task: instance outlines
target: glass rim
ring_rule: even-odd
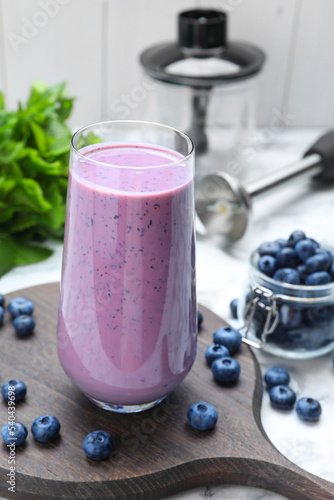
[[[95,160],[86,156],[86,155],[79,152],[85,148],[81,148],[79,151],[74,144],[75,139],[86,131],[92,130],[94,127],[110,125],[128,125],[151,126],[173,132],[177,134],[184,139],[188,147],[189,152],[185,155],[180,154],[182,158],[159,165],[146,167],[144,168],[154,169],[161,168],[172,167],[182,162],[188,162],[188,161],[194,153],[195,149],[194,143],[188,135],[182,131],[174,127],[167,125],[161,123],[141,120],[105,120],[107,121],[96,122],[92,124],[84,126],[75,131],[72,136],[70,145],[73,152],[82,159],[96,165],[101,165],[108,167],[134,169],[138,169],[140,166],[126,166],[111,164]],[[103,144],[103,142],[86,146],[86,147]],[[149,143],[144,146],[150,146]],[[125,141],[122,145],[126,145]],[[155,145],[159,147],[159,144]]]

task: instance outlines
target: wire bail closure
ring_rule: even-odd
[[[272,292],[264,288],[257,286],[253,286],[251,292],[250,299],[246,307],[243,315],[244,325],[239,328],[240,332],[243,336],[242,341],[247,344],[257,349],[262,349],[266,346],[267,336],[273,333],[279,320],[279,312],[276,299]],[[248,337],[249,330],[257,308],[258,308],[267,312],[266,319],[260,339],[260,343],[252,341]]]

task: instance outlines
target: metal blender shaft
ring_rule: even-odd
[[[261,194],[266,193],[270,190],[296,177],[306,173],[311,177],[315,176],[321,173],[322,169],[321,162],[321,156],[315,153],[305,157],[299,161],[274,172],[267,176],[254,181],[248,184],[246,188],[248,195],[253,198]]]
[[[297,162],[282,168],[263,178],[254,181],[245,187],[235,178],[223,172],[204,175],[197,179],[195,186],[195,201],[197,216],[197,230],[200,235],[212,238],[221,246],[226,246],[242,237],[247,227],[251,210],[253,198],[263,194],[298,176],[306,175],[310,178],[315,177],[327,182],[334,180],[334,130],[323,136],[307,151],[302,159]]]

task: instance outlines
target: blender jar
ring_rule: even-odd
[[[178,17],[178,41],[171,43],[162,43],[146,49],[140,56],[140,61],[145,71],[156,83],[147,102],[145,118],[154,121],[158,121],[185,131],[194,140],[197,156],[196,173],[223,171],[239,176],[242,172],[243,148],[248,148],[251,144],[256,125],[256,98],[261,70],[265,59],[264,52],[251,44],[243,42],[228,42],[227,37],[227,14],[217,10],[197,9],[181,12]]]

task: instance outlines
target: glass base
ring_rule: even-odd
[[[120,405],[104,402],[91,397],[86,394],[86,397],[92,402],[99,407],[105,410],[120,413],[137,413],[151,408],[157,405],[164,400],[166,396],[160,399],[147,403],[135,405]]]

